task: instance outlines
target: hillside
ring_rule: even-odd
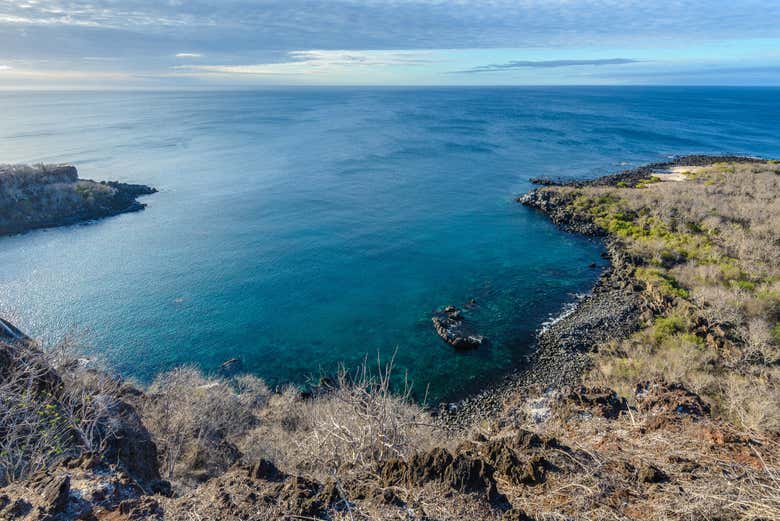
[[[147,186],[113,182],[101,182],[79,179],[76,168],[68,165],[0,165],[0,235],[20,233],[34,229],[67,225],[143,209],[145,205],[137,201],[137,197],[154,193],[154,189]]]
[[[780,164],[764,160],[691,156],[590,181],[543,186],[520,198],[522,203],[542,211],[565,230],[603,239],[612,264],[576,310],[540,335],[533,366],[512,381],[452,408],[447,414],[422,408],[388,386],[391,367],[361,368],[321,382],[304,393],[293,387],[272,391],[261,380],[248,375],[208,376],[189,366],[163,374],[143,390],[103,370],[83,366],[66,344],[44,350],[6,324],[0,335],[0,519],[344,520],[371,519],[423,520],[664,519],[718,520],[780,519],[780,265]]]

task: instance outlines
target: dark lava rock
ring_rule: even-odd
[[[435,448],[429,451],[414,454],[408,462],[400,459],[393,459],[385,461],[380,464],[379,473],[384,487],[400,486],[417,487],[433,481],[444,483],[454,490],[462,492],[470,492],[483,493],[491,501],[496,502],[505,501],[504,497],[497,491],[494,475],[495,469],[484,459],[473,457],[469,454],[460,453],[455,456],[444,448]]]
[[[544,440],[530,431],[520,430],[516,436],[491,440],[484,445],[479,451],[492,466],[512,484],[531,486],[541,484],[546,480],[546,470],[556,468],[544,455],[550,449],[559,449],[557,442],[551,439]]]
[[[657,467],[651,464],[641,464],[637,472],[637,481],[644,483],[659,483],[668,481],[668,476],[661,470]]]
[[[530,517],[523,511],[519,509],[515,508],[511,508],[502,515],[501,521],[534,521],[534,518]]]
[[[252,465],[248,470],[248,476],[254,479],[262,479],[268,481],[281,481],[285,479],[286,475],[282,472],[270,461],[262,459],[260,461]]]
[[[143,424],[135,408],[126,402],[121,401],[116,405],[117,409],[114,419],[114,430],[104,454],[106,461],[118,463],[136,480],[146,488],[150,488],[161,481],[157,459],[157,447],[151,435]]]
[[[240,359],[236,358],[231,358],[220,364],[219,371],[221,374],[226,376],[235,374],[242,369],[242,363]]]
[[[23,519],[39,519],[43,520],[54,519],[58,514],[62,514],[67,507],[70,493],[70,477],[66,474],[52,474],[46,471],[42,471],[35,474],[27,481],[4,489],[0,497],[0,519],[6,520]]]
[[[484,343],[486,339],[482,336],[473,334],[468,330],[461,310],[450,304],[442,310],[435,313],[432,319],[436,333],[446,342],[457,349],[472,349]]]
[[[11,342],[28,342],[32,340],[12,324],[4,319],[0,318],[0,341]]]
[[[160,505],[155,499],[146,497],[136,498],[123,501],[119,504],[118,512],[124,515],[126,520],[131,521],[162,520],[164,513]]]
[[[662,380],[655,380],[639,383],[636,388],[635,395],[639,410],[653,414],[674,414],[689,415],[695,417],[708,416],[711,408],[695,393],[678,383],[668,383]]]
[[[328,485],[321,487],[315,482],[299,476],[294,476],[285,482],[279,494],[279,503],[286,506],[288,511],[295,514],[307,516],[317,516],[323,514],[334,500],[338,497],[336,493],[335,487],[332,483]]]
[[[617,418],[621,412],[628,410],[628,405],[625,399],[618,396],[616,392],[610,389],[598,388],[589,388],[582,386],[569,391],[563,399],[578,408],[583,409],[595,416],[611,419]]]

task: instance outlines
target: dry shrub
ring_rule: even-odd
[[[231,386],[231,381],[214,377],[206,377],[195,367],[185,366],[159,375],[150,387],[141,408],[143,421],[157,443],[161,466],[161,472],[166,478],[184,481],[212,476],[223,471],[239,457],[231,441],[245,432],[255,424],[255,409],[265,403],[268,391],[262,382],[252,377],[246,376],[236,380],[236,387]]]
[[[394,393],[391,387],[392,359],[386,366],[379,363],[376,374],[371,374],[366,363],[351,373],[342,368],[331,390],[309,399],[302,398],[298,392],[291,388],[271,397],[266,408],[262,411],[260,424],[245,438],[242,447],[250,458],[269,457],[287,471],[304,473],[319,479],[353,470],[371,470],[378,461],[391,457],[404,457],[416,450],[422,450],[442,442],[437,428],[432,425],[430,415],[410,399],[411,389],[408,385],[402,393]]]
[[[533,430],[543,437],[552,437],[571,449],[573,470],[562,472],[558,468],[548,472],[544,484],[530,487],[499,482],[502,491],[513,505],[537,520],[629,520],[662,521],[674,519],[699,520],[759,520],[780,519],[780,451],[779,438],[735,428],[717,419],[653,410],[632,409],[614,418],[604,418],[569,402],[556,402],[554,391],[545,397],[550,413],[541,423],[532,415],[517,414],[517,426]],[[658,468],[663,474],[659,481],[641,479],[640,468]],[[521,409],[526,408],[539,399],[533,394]]]
[[[18,343],[13,345],[0,343],[0,483],[20,480],[39,470],[49,469],[69,457],[76,457],[86,452],[96,453],[104,450],[114,430],[113,420],[119,400],[120,381],[107,373],[90,370],[73,356],[73,345],[68,341],[63,341],[51,350],[44,351],[33,345]]]
[[[753,374],[747,375],[736,373],[726,375],[720,382],[720,391],[719,396],[723,396],[723,414],[741,428],[754,433],[760,433],[764,431],[780,432],[780,376],[780,367],[770,367],[755,371]]]
[[[241,456],[249,463],[266,457],[288,472],[302,473],[319,479],[352,469],[370,469],[377,461],[390,457],[407,455],[416,449],[425,449],[436,441],[436,430],[431,424],[429,414],[410,399],[410,388],[400,394],[392,393],[391,383],[392,361],[372,375],[365,363],[355,372],[341,370],[335,382],[321,388],[313,397],[305,397],[292,385],[272,394],[263,381],[251,376],[229,378],[207,377],[193,367],[184,367],[160,375],[150,387],[141,410],[144,422],[157,443],[164,476],[185,485],[221,473]]]
[[[653,302],[664,301],[653,324],[630,338],[601,346],[594,358],[597,371],[592,377],[595,381],[627,392],[637,381],[659,375],[670,381],[681,381],[708,399],[716,411],[742,426],[780,432],[780,374],[775,367],[780,359],[780,218],[780,166],[764,162],[732,164],[717,164],[691,172],[687,181],[647,183],[640,188],[586,187],[575,190],[574,210],[620,238],[639,266],[634,275],[646,285]],[[676,317],[688,317],[687,323],[670,331],[666,328]]]

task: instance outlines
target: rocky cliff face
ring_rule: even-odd
[[[145,205],[137,201],[137,197],[157,192],[154,188],[143,185],[137,185],[114,182],[101,182],[79,179],[76,168],[68,165],[42,165],[36,166],[0,165],[0,235],[20,233],[34,229],[67,225],[143,209]]]

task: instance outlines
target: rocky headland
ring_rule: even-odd
[[[79,178],[77,169],[70,165],[0,165],[0,236],[21,233],[35,229],[70,225],[143,209],[146,205],[138,201],[138,197],[155,193],[155,189],[149,186],[116,182],[98,182]]]
[[[477,396],[432,413],[390,390],[388,372],[370,376],[366,369],[330,380],[312,395],[289,389],[272,392],[251,375],[206,376],[189,367],[166,373],[145,390],[46,352],[6,321],[0,324],[0,426],[6,445],[0,456],[0,519],[23,519],[408,520],[687,519],[704,520],[780,519],[780,328],[780,236],[780,163],[752,158],[687,156],[590,181],[548,182],[518,200],[542,212],[565,231],[586,234],[604,242],[609,263],[591,292],[575,308],[541,330],[528,368]],[[449,307],[433,316],[453,332],[453,338],[464,338],[461,310]],[[42,452],[28,442],[39,428],[47,433],[56,426],[59,453]]]

